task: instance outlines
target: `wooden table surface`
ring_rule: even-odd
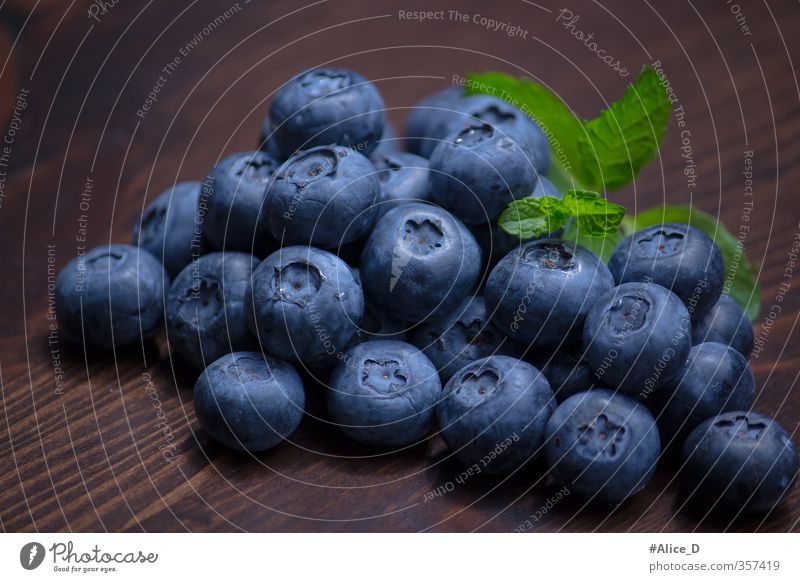
[[[549,86],[582,116],[594,116],[607,101],[618,98],[643,64],[660,61],[686,118],[683,131],[673,120],[659,158],[614,199],[637,211],[666,202],[691,204],[720,216],[734,234],[741,233],[747,253],[758,269],[764,308],[755,332],[765,337],[763,351],[752,363],[758,386],[757,410],[777,417],[800,444],[800,335],[796,329],[800,304],[799,263],[793,263],[800,228],[800,93],[794,64],[800,61],[800,7],[796,1],[744,2],[572,2],[573,26],[565,29],[561,6],[520,0],[408,2],[352,0],[316,1],[118,2],[104,11],[82,2],[8,0],[0,7],[1,111],[7,129],[0,153],[0,376],[3,384],[0,423],[0,527],[6,531],[512,531],[529,520],[534,531],[788,531],[800,528],[800,486],[773,514],[732,521],[704,519],[681,505],[670,464],[663,464],[647,490],[616,510],[585,506],[567,495],[562,501],[538,464],[507,478],[472,477],[461,483],[438,435],[404,453],[381,453],[349,443],[331,427],[307,416],[291,443],[254,457],[225,450],[199,431],[191,403],[194,377],[171,362],[162,336],[146,350],[85,358],[51,331],[49,282],[80,246],[127,241],[145,202],[176,180],[201,179],[222,155],[252,148],[273,90],[301,69],[332,62],[355,69],[378,82],[395,125],[401,128],[407,108],[422,96],[468,72],[496,69],[533,77]],[[597,46],[633,73],[625,77],[604,64],[576,32],[593,33]],[[399,10],[445,10],[445,21],[418,22],[402,18]],[[516,36],[484,28],[480,15],[520,27]],[[752,158],[753,198],[745,197],[746,158]],[[309,414],[323,414],[318,391],[311,391]],[[153,87],[160,87],[148,111],[143,110]],[[694,188],[683,170],[695,166]],[[158,406],[167,420],[159,427]]]

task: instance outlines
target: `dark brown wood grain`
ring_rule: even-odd
[[[200,179],[222,155],[253,147],[272,92],[298,70],[329,62],[356,69],[377,82],[397,128],[416,99],[468,72],[498,69],[539,79],[583,116],[593,116],[607,101],[618,98],[643,64],[660,61],[685,113],[686,130],[697,175],[696,187],[687,187],[681,130],[673,120],[659,158],[614,199],[637,211],[663,202],[688,203],[718,215],[734,234],[746,225],[745,251],[758,269],[764,318],[776,303],[780,309],[753,364],[759,390],[756,410],[776,416],[800,444],[800,333],[796,330],[800,297],[800,265],[787,272],[793,242],[800,234],[800,95],[795,67],[800,59],[800,10],[794,0],[740,3],[750,32],[743,31],[726,2],[572,2],[570,10],[580,17],[574,28],[593,34],[600,48],[620,59],[633,74],[623,79],[555,20],[560,5],[507,0],[497,2],[328,0],[317,4],[283,1],[121,2],[94,20],[86,13],[89,3],[47,2],[32,12],[27,2],[6,3],[0,10],[2,49],[10,55],[1,73],[2,113],[9,111],[21,90],[27,91],[27,105],[13,141],[0,210],[0,410],[0,526],[7,531],[513,531],[557,493],[538,463],[508,478],[475,477],[426,502],[426,493],[453,481],[460,473],[437,436],[407,451],[386,454],[352,444],[324,421],[320,387],[309,384],[309,413],[291,443],[254,457],[233,453],[211,442],[198,428],[191,402],[194,377],[171,360],[162,336],[142,350],[88,358],[59,339],[48,344],[48,244],[57,269],[76,254],[79,215],[87,214],[88,245],[130,241],[131,227],[147,201],[176,180]],[[800,487],[770,516],[707,520],[683,508],[673,479],[675,466],[665,461],[647,490],[613,512],[566,497],[531,525],[534,531],[797,531],[800,518]],[[423,9],[479,14],[521,26],[528,38],[513,37],[459,21],[414,22],[400,19],[397,11]],[[144,118],[137,115],[163,68],[183,49],[187,52]],[[753,151],[754,206],[743,223],[745,151]],[[154,402],[145,388],[150,377],[174,439],[159,431]],[[232,5],[234,13],[207,34],[203,31]],[[89,209],[79,208],[87,180],[92,183]],[[775,299],[783,282],[792,285],[780,303]],[[55,362],[62,368],[58,388]]]

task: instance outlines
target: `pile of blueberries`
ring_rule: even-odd
[[[550,147],[540,127],[512,105],[488,95],[465,96],[457,87],[428,96],[410,111],[404,141],[386,124],[384,102],[373,83],[349,69],[319,68],[293,78],[275,93],[257,151],[233,154],[219,162],[202,182],[178,183],[147,206],[129,244],[98,247],[73,260],[58,274],[56,300],[61,333],[87,350],[112,350],[138,345],[155,334],[164,319],[170,352],[199,373],[193,399],[199,424],[208,435],[232,448],[252,452],[270,449],[291,436],[304,415],[307,388],[325,397],[328,417],[349,439],[375,447],[401,449],[440,433],[455,460],[491,473],[511,473],[541,457],[557,482],[585,499],[615,506],[648,485],[658,462],[673,463],[690,501],[731,514],[771,511],[791,489],[798,471],[798,456],[788,433],[775,420],[751,411],[757,391],[748,362],[754,333],[741,308],[723,292],[725,271],[720,250],[705,233],[683,224],[663,224],[638,231],[617,246],[608,264],[584,247],[559,238],[559,231],[539,240],[521,241],[497,229],[496,219],[513,199],[561,194],[548,179]]]

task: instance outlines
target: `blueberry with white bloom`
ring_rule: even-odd
[[[59,272],[55,284],[55,306],[61,333],[70,341],[100,351],[130,347],[152,337],[162,322],[164,306],[165,289],[168,285],[168,277],[160,262],[150,253],[142,248],[129,245],[113,244],[93,248],[84,254],[73,259]]]

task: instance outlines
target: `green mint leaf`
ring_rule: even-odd
[[[726,276],[724,292],[730,295],[744,310],[751,321],[757,321],[761,308],[760,291],[753,268],[747,258],[743,247],[739,240],[733,235],[712,215],[692,207],[684,205],[668,205],[647,210],[636,215],[633,224],[628,226],[635,231],[644,227],[671,222],[689,224],[701,230],[714,240],[721,250],[725,263],[725,272]]]
[[[498,224],[503,231],[512,236],[516,236],[524,240],[539,238],[564,226],[570,218],[570,213],[559,198],[548,196],[537,198],[530,197],[514,201],[503,211],[498,220]]]
[[[583,124],[584,133],[578,138],[578,144],[580,164],[576,166],[578,178],[591,189],[601,191],[616,190],[631,182],[645,165],[655,158],[660,144],[664,137],[672,106],[657,71],[645,66],[636,81],[627,88],[621,100],[614,103],[596,118]]]
[[[657,72],[646,65],[636,81],[628,87],[621,100],[614,103],[596,118],[588,121],[580,121],[558,96],[542,85],[534,81],[496,72],[467,75],[466,94],[486,93],[507,101],[537,122],[545,133],[551,148],[554,177],[561,188],[585,188],[597,191],[611,191],[619,189],[633,180],[644,166],[654,158],[665,133],[671,110],[667,93]]]
[[[625,213],[624,207],[609,202],[596,193],[584,190],[568,190],[561,199],[550,196],[535,198],[530,197],[512,202],[503,212],[497,222],[502,230],[513,236],[517,236],[524,240],[538,238],[565,226],[569,223],[573,224],[577,234],[583,237],[605,238],[619,232],[619,227]]]
[[[570,190],[564,193],[563,201],[573,219],[577,231],[582,235],[588,237],[607,237],[619,231],[619,226],[625,214],[625,207],[609,202],[595,192],[583,190]]]
[[[466,94],[485,93],[506,101],[515,106],[539,124],[550,144],[553,165],[560,167],[566,175],[574,178],[577,174],[574,169],[580,162],[578,139],[583,133],[581,121],[574,115],[561,99],[544,86],[534,81],[497,72],[489,72],[481,74],[472,73],[467,76]],[[574,180],[570,180],[569,187],[576,187]]]
[[[602,237],[585,235],[581,233],[575,220],[570,220],[565,227],[561,238],[578,243],[594,253],[607,263],[617,245],[621,242],[624,237],[623,232],[619,229],[608,235]]]

